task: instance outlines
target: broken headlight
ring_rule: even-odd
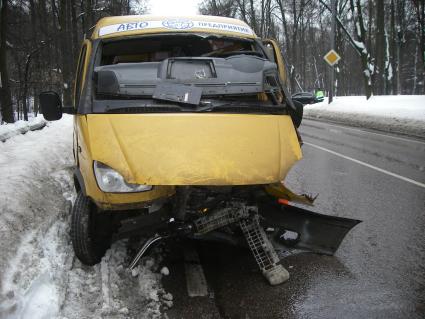
[[[126,182],[121,174],[116,171],[108,166],[100,162],[94,161],[94,171],[97,183],[100,189],[105,192],[122,193],[126,193],[141,192],[148,191],[152,189],[151,185],[132,184]]]

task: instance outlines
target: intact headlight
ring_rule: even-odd
[[[116,193],[120,192],[124,193],[141,192],[148,191],[152,189],[152,185],[144,185],[127,183],[121,174],[104,164],[96,161],[94,161],[94,171],[97,182],[100,189],[105,192],[112,192]]]

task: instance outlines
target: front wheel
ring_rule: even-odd
[[[70,233],[74,251],[76,256],[83,264],[90,265],[94,265],[100,262],[106,251],[110,247],[111,241],[111,237],[110,220],[109,214],[105,213],[99,213],[96,207],[91,201],[90,199],[80,192],[79,192],[72,208],[71,225],[71,231]]]

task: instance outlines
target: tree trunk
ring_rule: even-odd
[[[87,37],[90,37],[90,32],[91,32],[90,28],[93,26],[94,22],[94,16],[92,0],[85,0],[85,30],[84,30]]]
[[[425,0],[413,0],[415,7],[417,22],[417,30],[419,41],[419,45],[421,53],[421,74],[422,92],[425,93],[425,82],[424,84],[425,78]]]
[[[397,52],[397,34],[395,16],[395,6],[394,1],[396,0],[391,0],[390,7],[390,47],[391,63],[393,75],[392,80],[392,94],[398,94],[398,89],[397,91],[398,85],[398,64],[399,64]]]
[[[356,4],[354,4],[354,0],[350,0],[350,5],[352,13],[356,20],[355,32],[357,37],[358,42],[359,42],[363,45],[363,49],[359,50],[360,54],[362,69],[363,70],[366,98],[368,99],[372,96],[373,92],[372,75],[373,67],[371,61],[371,57],[366,48],[366,29],[365,29],[363,16],[361,3],[360,0],[356,0]]]
[[[377,74],[375,84],[375,92],[379,95],[384,94],[385,90],[385,83],[386,79],[385,74],[385,52],[386,48],[385,35],[385,24],[384,19],[385,15],[384,8],[384,0],[377,0],[376,13],[376,25],[377,25],[375,41],[375,54],[377,70]]]
[[[60,3],[59,13],[60,37],[61,60],[62,64],[63,90],[63,105],[66,107],[70,107],[72,104],[71,92],[72,84],[72,72],[71,68],[72,62],[72,58],[69,54],[70,50],[69,44],[71,41],[69,29],[67,0],[61,0]]]
[[[31,60],[31,57],[32,53],[30,53],[29,55],[28,53],[27,59],[25,65],[24,82],[24,86],[22,98],[23,104],[22,106],[24,118],[25,121],[28,121],[28,109],[27,102],[28,82],[29,68]]]
[[[78,23],[76,13],[76,5],[75,0],[71,0],[70,3],[71,15],[71,19],[72,39],[72,50],[74,59],[73,60],[72,70],[75,70],[76,68],[77,61],[80,44],[79,38],[78,35]]]
[[[39,100],[37,96],[37,87],[34,87],[33,92],[34,101],[33,108],[34,116],[37,117],[39,110]]]
[[[296,0],[292,0],[293,16],[293,21],[292,44],[292,54],[291,83],[292,87],[291,88],[291,92],[295,92],[296,88],[296,71],[298,68],[298,63],[299,59],[298,50],[299,46],[298,41],[298,22],[297,9]]]
[[[7,17],[8,5],[8,0],[1,0],[0,3],[0,74],[1,78],[0,87],[0,96],[2,120],[8,123],[13,123],[14,121],[13,108],[9,83],[9,79],[7,65],[7,54],[6,49],[7,45],[6,40],[6,36],[8,33]]]

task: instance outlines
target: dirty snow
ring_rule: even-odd
[[[314,118],[335,121],[357,126],[381,130],[389,132],[399,133],[422,137],[425,137],[425,95],[400,95],[398,96],[373,96],[368,100],[363,96],[335,97],[333,102],[329,105],[327,99],[320,103],[304,106],[304,113],[307,118]]]
[[[163,267],[161,270],[161,274],[165,275],[163,276],[168,276],[170,273],[168,268],[167,267]]]
[[[113,244],[99,264],[93,267],[84,266],[74,256],[69,236],[69,223],[71,202],[75,199],[71,176],[73,160],[72,155],[72,116],[65,116],[62,120],[48,123],[44,129],[12,137],[0,145],[0,247],[1,251],[0,268],[0,318],[42,319],[47,318],[162,318],[162,311],[172,306],[172,297],[164,291],[161,285],[161,248],[141,260],[136,278],[127,270],[127,266],[137,246],[133,247],[126,241],[119,241]]]
[[[39,116],[31,118],[27,121],[19,120],[14,123],[10,124],[6,124],[0,125],[0,141],[3,142],[8,139],[16,135],[20,134],[24,134],[29,131],[37,130],[45,126],[46,122],[40,114]]]

